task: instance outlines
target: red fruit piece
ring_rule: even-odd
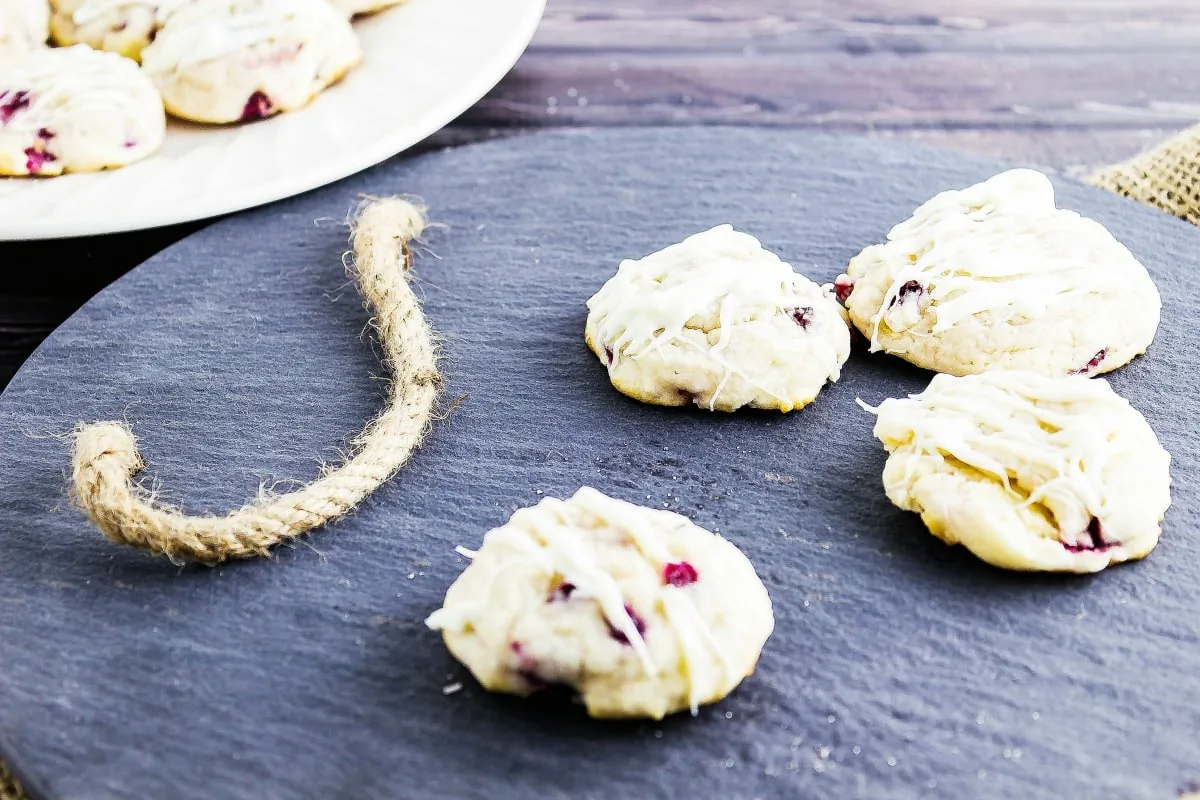
[[[814,310],[812,307],[800,307],[787,310],[789,314],[795,323],[803,330],[807,330],[813,322]]]
[[[646,628],[646,622],[628,605],[624,606],[625,611],[633,621],[636,630],[639,636],[644,635]],[[609,635],[614,639],[624,645],[630,645],[628,638],[623,632],[618,630],[611,625],[611,623],[607,623]]]
[[[1119,543],[1107,541],[1104,535],[1102,525],[1099,518],[1093,517],[1089,523],[1086,533],[1087,541],[1063,545],[1067,550],[1073,553],[1086,552],[1103,552]]]
[[[897,292],[889,304],[889,308],[899,303],[903,305],[910,297],[919,298],[925,291],[924,287],[916,280],[910,280],[903,284]]]
[[[668,563],[663,570],[663,579],[666,584],[679,588],[687,586],[698,581],[698,572],[689,562],[678,562]]]
[[[37,131],[34,145],[25,149],[24,153],[27,159],[26,166],[28,174],[39,174],[46,163],[53,162],[58,159],[46,149],[49,140],[55,138],[55,134],[50,130],[43,128]]]
[[[1096,353],[1088,363],[1078,370],[1073,370],[1068,374],[1075,375],[1087,375],[1099,367],[1106,358],[1109,350],[1105,348]]]
[[[0,125],[7,125],[17,113],[29,107],[30,103],[30,95],[29,91],[7,91],[0,93]]]
[[[841,275],[834,281],[834,289],[837,300],[843,304],[847,302],[854,288],[854,280],[847,275]]]
[[[244,107],[241,117],[241,121],[250,121],[264,118],[270,115],[273,110],[273,104],[269,97],[261,91],[255,91],[249,98]]]
[[[26,164],[27,171],[31,174],[39,174],[46,163],[54,162],[58,159],[52,154],[43,150],[38,147],[25,148],[24,153],[27,159]]]

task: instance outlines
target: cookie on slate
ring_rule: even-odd
[[[754,237],[722,224],[639,260],[624,260],[612,278],[587,302],[586,342],[607,369],[614,388],[645,403],[668,406],[695,404],[710,410],[732,411],[746,406],[787,412],[810,404],[827,382],[837,380],[850,352],[849,328],[834,297],[767,250]]]
[[[303,107],[361,62],[362,50],[348,19],[325,0],[195,0],[170,16],[156,38],[142,53],[143,66],[161,92],[168,111],[176,116],[198,122],[219,124],[254,120]]]
[[[890,230],[887,243],[867,247],[834,284],[855,326],[870,340],[871,350],[891,353],[921,367],[958,376],[996,369],[1029,370],[1049,375],[1098,374],[1118,368],[1147,350],[1159,325],[1161,304],[1158,291],[1143,265],[1101,225],[1072,211],[1056,208],[1052,183],[1037,171],[1017,168],[963,190],[942,192],[917,209],[911,218]]]
[[[87,172],[127,165],[149,156],[161,146],[165,133],[165,116],[158,92],[133,61],[119,55],[95,50],[85,45],[62,48],[45,48],[9,65],[0,65],[0,174],[14,176],[51,176],[69,172]]]
[[[1156,546],[1170,499],[1170,457],[1143,416],[1110,388],[1106,379],[1077,376],[1052,377],[1021,371],[995,371],[971,376],[936,375],[925,392],[906,399],[888,399],[878,407],[874,433],[890,453],[882,476],[887,496],[900,508],[919,513],[932,534],[950,544],[961,544],[986,562],[1011,570],[1091,573],[1118,562],[1143,558]]]
[[[139,61],[143,49],[150,44],[171,14],[188,4],[192,0],[51,0],[53,15],[50,21],[51,34],[55,43],[66,46],[82,43],[94,48],[118,53]]]
[[[732,544],[675,513],[636,506],[584,487],[566,501],[549,498],[515,513],[508,523],[487,533],[477,554],[459,549],[473,561],[446,593],[444,606],[429,617],[427,625],[442,632],[448,648],[488,690],[525,696],[552,687],[566,687],[578,694],[591,716],[599,718],[660,717],[722,699],[755,669],[761,650],[775,627],[770,598],[748,559]]]
[[[17,58],[46,45],[49,27],[49,10],[46,0],[3,0],[0,4],[0,63]]]

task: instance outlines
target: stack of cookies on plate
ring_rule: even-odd
[[[362,51],[350,19],[398,4],[403,0],[48,0],[6,0],[0,8],[0,176],[49,176],[121,167],[138,161],[157,151],[165,138],[166,115],[205,124],[239,124],[302,108],[362,62]]]

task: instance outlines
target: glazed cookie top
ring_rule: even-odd
[[[119,55],[95,50],[85,45],[40,50],[17,63],[0,70],[0,127],[22,132],[43,130],[56,131],[80,114],[113,113],[140,118],[150,109],[162,115],[161,101],[156,90],[134,61]]]
[[[146,69],[156,72],[176,71],[238,53],[259,44],[271,42],[284,35],[306,41],[322,41],[331,26],[345,26],[345,17],[325,0],[192,0],[172,15],[158,37],[144,52]]]
[[[0,6],[0,61],[22,55],[45,44],[49,34],[49,10],[46,0],[5,0]]]
[[[693,317],[716,314],[722,333],[711,351],[718,352],[724,349],[735,329],[733,323],[771,317],[786,309],[802,315],[803,309],[819,303],[832,302],[832,296],[762,246],[754,236],[736,231],[727,223],[696,234],[640,260],[623,260],[616,273],[587,303],[600,338],[627,358],[636,358],[681,335]]]
[[[881,306],[871,318],[871,350],[880,350],[880,325],[896,333],[915,327],[923,312],[934,314],[933,335],[967,323],[978,313],[991,311],[1009,319],[1042,317],[1052,302],[1061,305],[1074,297],[1101,295],[1113,296],[1129,291],[1134,284],[1151,292],[1157,305],[1158,295],[1141,264],[1104,226],[1073,211],[1056,208],[1053,186],[1045,175],[1030,169],[1013,169],[965,189],[942,192],[918,208],[910,219],[895,226],[887,236],[887,244],[868,249],[877,261],[867,268],[885,267],[889,275]],[[851,269],[850,278],[862,277]]]
[[[171,15],[194,0],[58,0],[56,5],[61,11],[68,12],[74,25],[84,26],[105,18],[115,12],[122,12],[134,7],[144,8],[152,12],[160,25]]]
[[[522,617],[536,617],[573,604],[578,610],[594,603],[603,626],[593,633],[603,639],[614,639],[633,650],[645,679],[657,680],[665,674],[681,675],[686,684],[686,700],[694,712],[700,704],[723,696],[747,674],[774,625],[769,600],[748,559],[730,543],[670,511],[645,508],[607,496],[588,486],[565,501],[548,497],[532,507],[516,511],[508,523],[487,533],[479,552],[458,551],[474,561],[447,596],[445,606],[427,619],[428,627],[454,632],[492,625],[510,636]],[[714,606],[736,607],[741,617],[741,632],[732,632],[713,614]],[[670,631],[679,651],[654,655],[647,641],[664,642],[653,629],[662,626]],[[595,649],[584,646],[584,653],[558,654],[562,662],[576,665]],[[577,618],[586,627],[591,615]],[[748,642],[754,652],[743,652]]]
[[[996,371],[961,377],[937,374],[924,392],[905,399],[888,399],[878,407],[875,434],[890,452],[908,455],[904,470],[889,471],[895,485],[887,486],[890,497],[904,496],[920,476],[925,457],[949,464],[953,471],[1002,486],[1015,505],[1042,509],[1051,525],[1047,529],[1068,553],[1092,556],[1158,535],[1158,523],[1170,502],[1169,457],[1145,419],[1103,379],[1079,376],[1053,377],[1022,371]],[[987,515],[986,508],[973,513]]]
[[[51,23],[51,31],[54,41],[63,46],[81,43],[139,60],[143,51],[155,38],[170,16],[186,5],[190,0],[53,0],[54,13]]]

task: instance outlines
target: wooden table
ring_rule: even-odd
[[[693,0],[550,0],[546,17],[530,50],[498,88],[451,126],[418,147],[419,151],[556,126],[739,124],[854,132],[911,139],[1071,173],[1129,156],[1200,117],[1200,3],[1188,0],[739,0],[716,3]],[[6,280],[0,295],[0,387],[7,381],[42,338],[99,289],[162,248],[204,225],[197,223],[148,232],[67,241],[0,244]]]

